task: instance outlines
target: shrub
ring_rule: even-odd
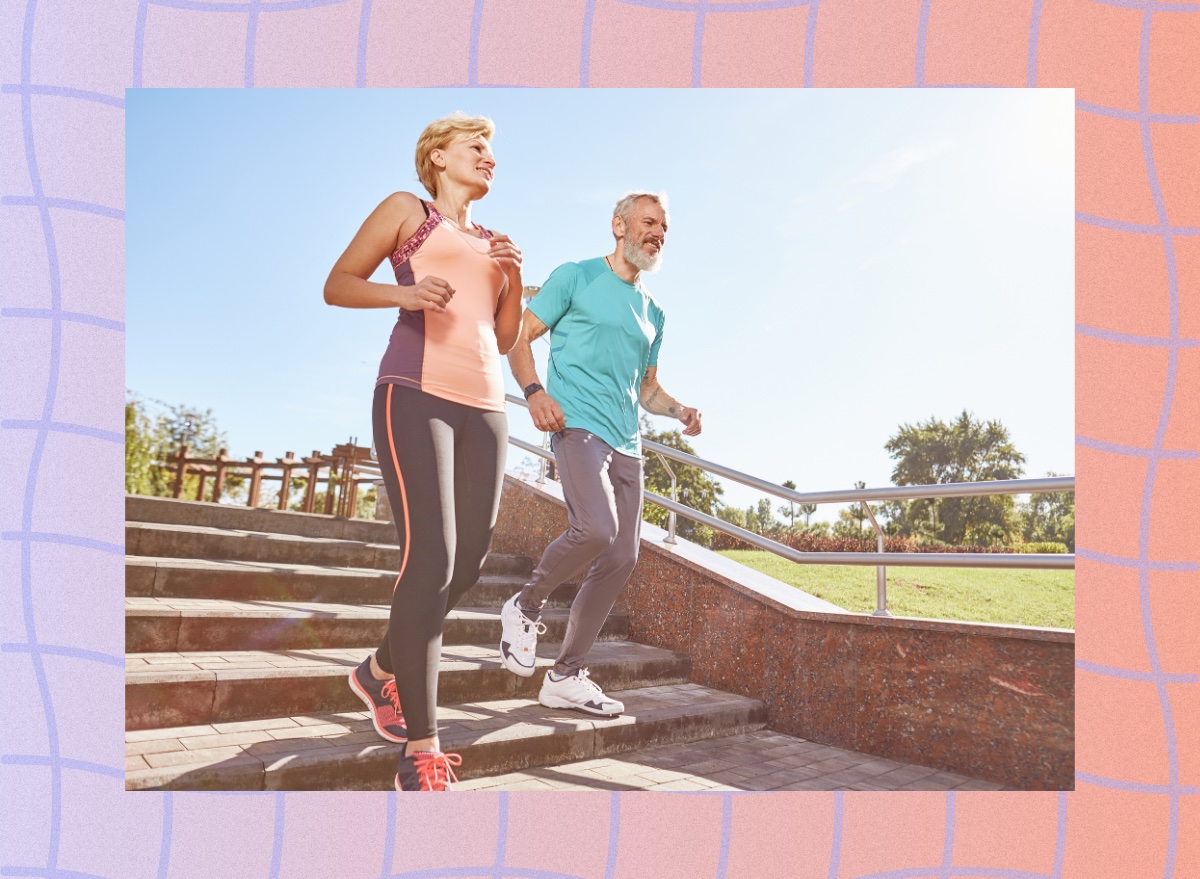
[[[1070,552],[1066,544],[1059,542],[1043,542],[1034,542],[1017,544],[1012,547],[1011,551],[1017,553],[1041,553],[1064,554]]]

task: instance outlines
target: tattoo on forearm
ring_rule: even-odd
[[[667,413],[673,417],[677,415],[677,408],[674,406],[669,406]]]
[[[649,410],[660,392],[661,388],[656,388],[650,395],[647,399],[645,403],[645,408]]]

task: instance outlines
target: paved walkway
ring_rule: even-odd
[[[664,746],[629,753],[460,782],[455,790],[557,790],[760,791],[901,790],[936,791],[947,790],[986,791],[1012,789],[991,782],[824,745],[765,730],[713,740]]]

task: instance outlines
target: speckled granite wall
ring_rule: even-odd
[[[674,554],[670,549],[643,539],[641,556],[621,601],[629,612],[632,640],[689,653],[695,682],[764,700],[768,707],[770,728],[821,742],[1031,789],[1072,789],[1074,773],[1074,636],[1071,632],[802,612],[778,604]],[[542,549],[568,525],[562,501],[507,476],[492,551],[539,557]]]

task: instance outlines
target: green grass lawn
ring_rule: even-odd
[[[889,611],[900,616],[1071,629],[1074,625],[1074,572],[1069,570],[1038,570],[939,568],[896,566],[887,569]],[[872,567],[812,565],[799,565],[762,550],[723,550],[721,554],[751,568],[853,612],[873,612],[876,606],[876,569]]]

